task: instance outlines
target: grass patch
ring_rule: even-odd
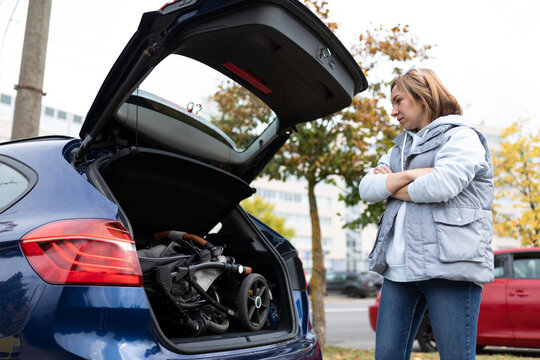
[[[347,348],[343,348],[334,346],[326,346],[323,350],[323,359],[326,360],[374,360],[374,354],[372,350],[360,350]]]
[[[374,360],[374,354],[373,350],[363,350],[344,348],[333,346],[326,346],[323,350],[323,356],[324,360]],[[505,354],[499,354],[483,355],[479,354],[475,357],[479,360],[497,360],[520,359],[538,359],[538,357],[524,357],[519,355]],[[423,353],[413,352],[411,355],[411,360],[439,360],[439,357],[437,353]]]

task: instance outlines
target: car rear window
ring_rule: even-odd
[[[154,94],[167,101],[211,123],[225,133],[233,142],[237,151],[243,151],[261,134],[276,117],[275,113],[258,97],[220,72],[204,64],[184,56],[175,54],[167,57],[156,67],[142,83],[138,89]],[[226,72],[225,66],[222,70]]]
[[[0,213],[4,211],[23,197],[34,186],[37,177],[31,169],[20,163],[10,158],[4,156],[0,156]]]

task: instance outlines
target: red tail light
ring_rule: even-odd
[[[236,65],[230,62],[221,64],[226,68],[233,73],[246,81],[266,95],[271,94],[273,91],[264,84],[263,81],[247,70],[246,69],[242,69]]]
[[[178,1],[179,0],[172,0],[174,1],[170,1],[161,6],[158,11],[160,11],[169,5]]]
[[[21,247],[30,264],[42,279],[51,284],[68,284],[142,286],[142,275],[134,242],[128,231],[119,223],[115,221],[100,219],[75,219],[53,222],[42,226],[25,235],[21,240]]]

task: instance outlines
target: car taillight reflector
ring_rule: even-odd
[[[73,219],[54,222],[42,226],[26,234],[21,240],[21,247],[31,266],[43,280],[51,284],[107,285],[142,286],[142,275],[134,242],[128,231],[119,222],[102,219]]]

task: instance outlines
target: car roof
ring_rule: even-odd
[[[540,252],[540,247],[529,247],[527,248],[514,248],[500,249],[493,252],[496,254],[514,253],[521,252]]]

